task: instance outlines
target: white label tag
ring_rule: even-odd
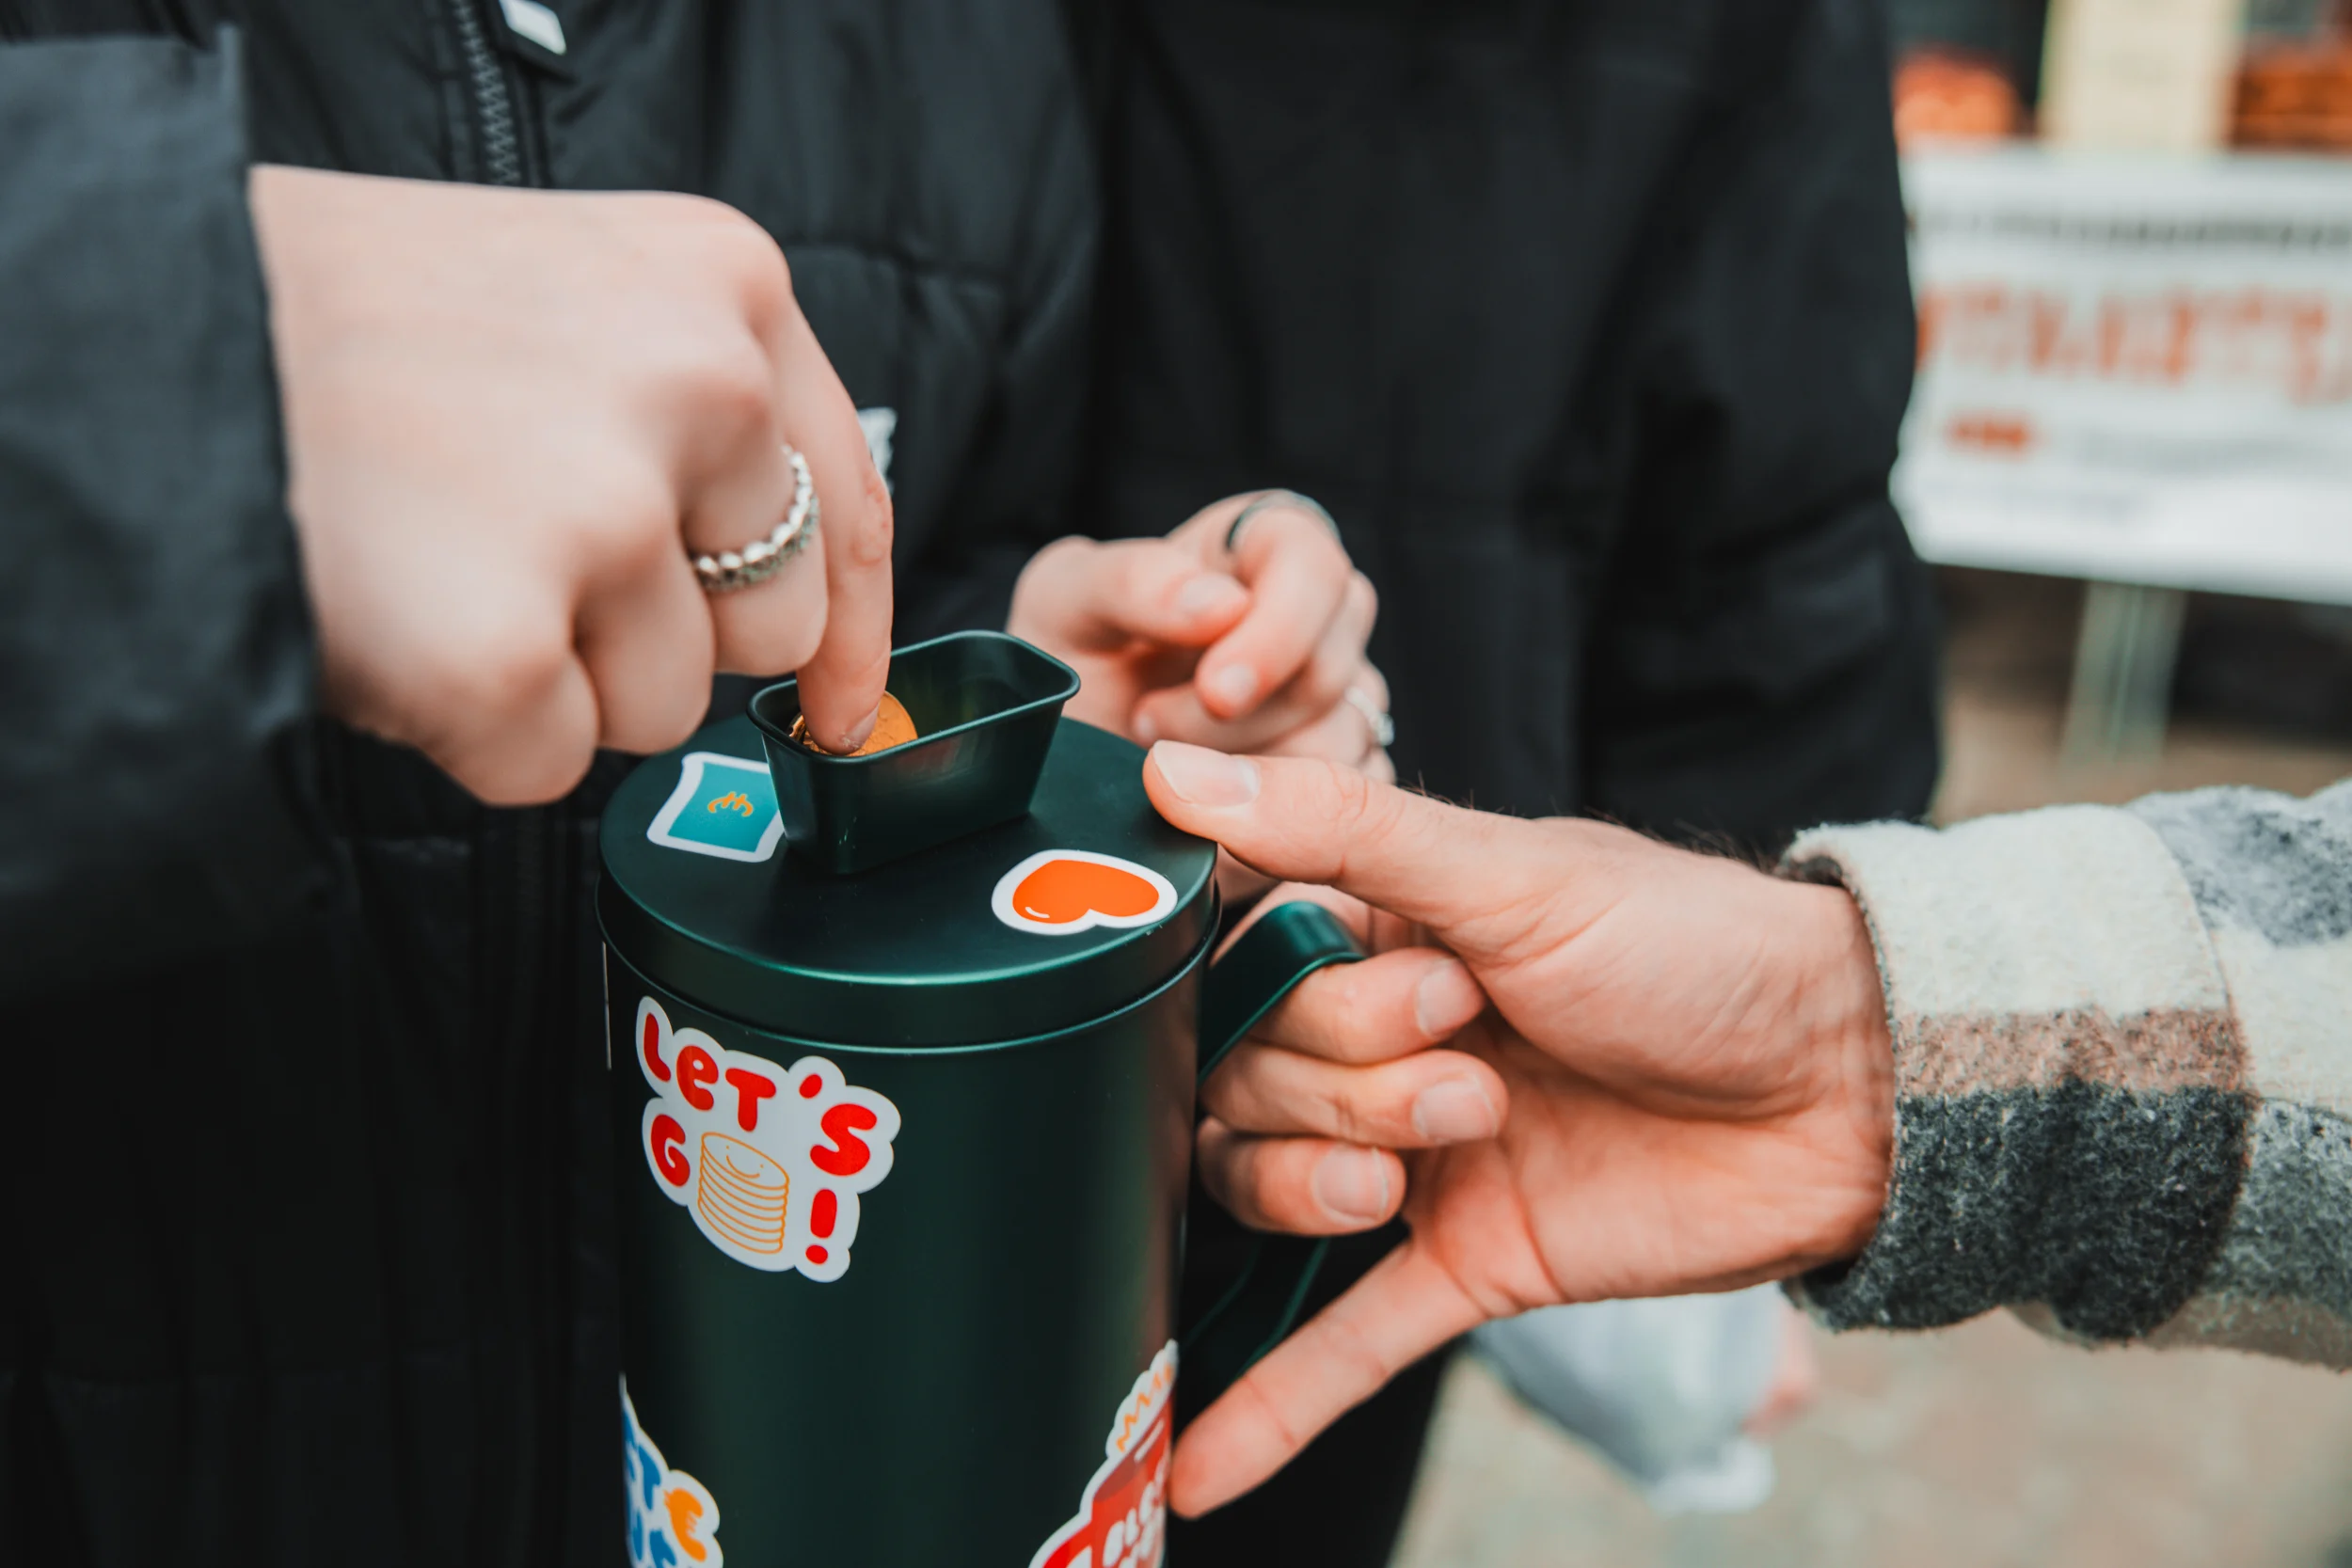
[[[567,44],[561,20],[551,8],[536,0],[501,0],[502,14],[509,28],[517,35],[556,55],[566,54]]]

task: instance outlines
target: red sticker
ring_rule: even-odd
[[[1077,1513],[1035,1553],[1028,1568],[1159,1568],[1166,1544],[1166,1495],[1170,1451],[1172,1398],[1178,1348],[1171,1339],[1136,1380],[1115,1418],[1105,1446],[1106,1457],[1083,1490]]]

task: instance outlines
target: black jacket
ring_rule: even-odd
[[[1867,0],[1136,0],[1127,9],[1104,114],[1110,182],[1092,514],[1115,531],[1152,533],[1220,494],[1281,483],[1322,499],[1383,598],[1374,654],[1392,685],[1400,773],[1451,798],[1514,813],[1597,812],[1674,835],[1714,834],[1769,849],[1811,822],[1921,813],[1936,772],[1932,600],[1885,490],[1915,355],[1881,6]]]
[[[1915,355],[1883,40],[1875,0],[1137,0],[1087,16],[1110,192],[1087,516],[1103,531],[1153,534],[1218,495],[1280,483],[1320,498],[1383,598],[1373,651],[1391,685],[1400,773],[1447,797],[1517,814],[1597,812],[1666,834],[1770,851],[1809,823],[1922,813],[1937,770],[1933,603],[1885,490]],[[1179,1562],[1385,1561],[1407,1497],[1438,1370],[1427,1364],[1343,1420],[1265,1489],[1170,1536]],[[1240,1256],[1249,1243],[1215,1207],[1196,1201],[1188,1241],[1197,1260]],[[1317,1290],[1327,1299],[1394,1243],[1394,1231],[1342,1242]]]
[[[612,1562],[619,1554],[618,1432],[599,980],[588,904],[596,805],[622,759],[556,808],[486,811],[418,759],[313,719],[313,657],[290,523],[263,290],[242,193],[248,158],[427,178],[706,192],[746,211],[784,242],[806,313],[860,406],[896,411],[892,464],[909,627],[1000,616],[1012,565],[1061,526],[1081,388],[1096,195],[1058,23],[1043,0],[553,0],[568,47],[557,57],[508,31],[497,0],[0,0],[0,1004],[6,1006],[8,1135],[0,1141],[0,1561],[76,1564]]]

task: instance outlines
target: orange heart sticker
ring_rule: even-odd
[[[1101,927],[1126,928],[1156,923],[1173,911],[1177,901],[1175,890],[1166,878],[1149,868],[1122,859],[1084,850],[1057,849],[1032,855],[1007,872],[993,890],[993,906],[998,918],[1016,929],[1041,934],[1068,935]]]

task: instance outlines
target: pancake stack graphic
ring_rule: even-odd
[[[784,1168],[753,1145],[715,1131],[702,1134],[694,1204],[698,1213],[712,1231],[749,1252],[773,1254],[784,1250],[789,1180]]]

